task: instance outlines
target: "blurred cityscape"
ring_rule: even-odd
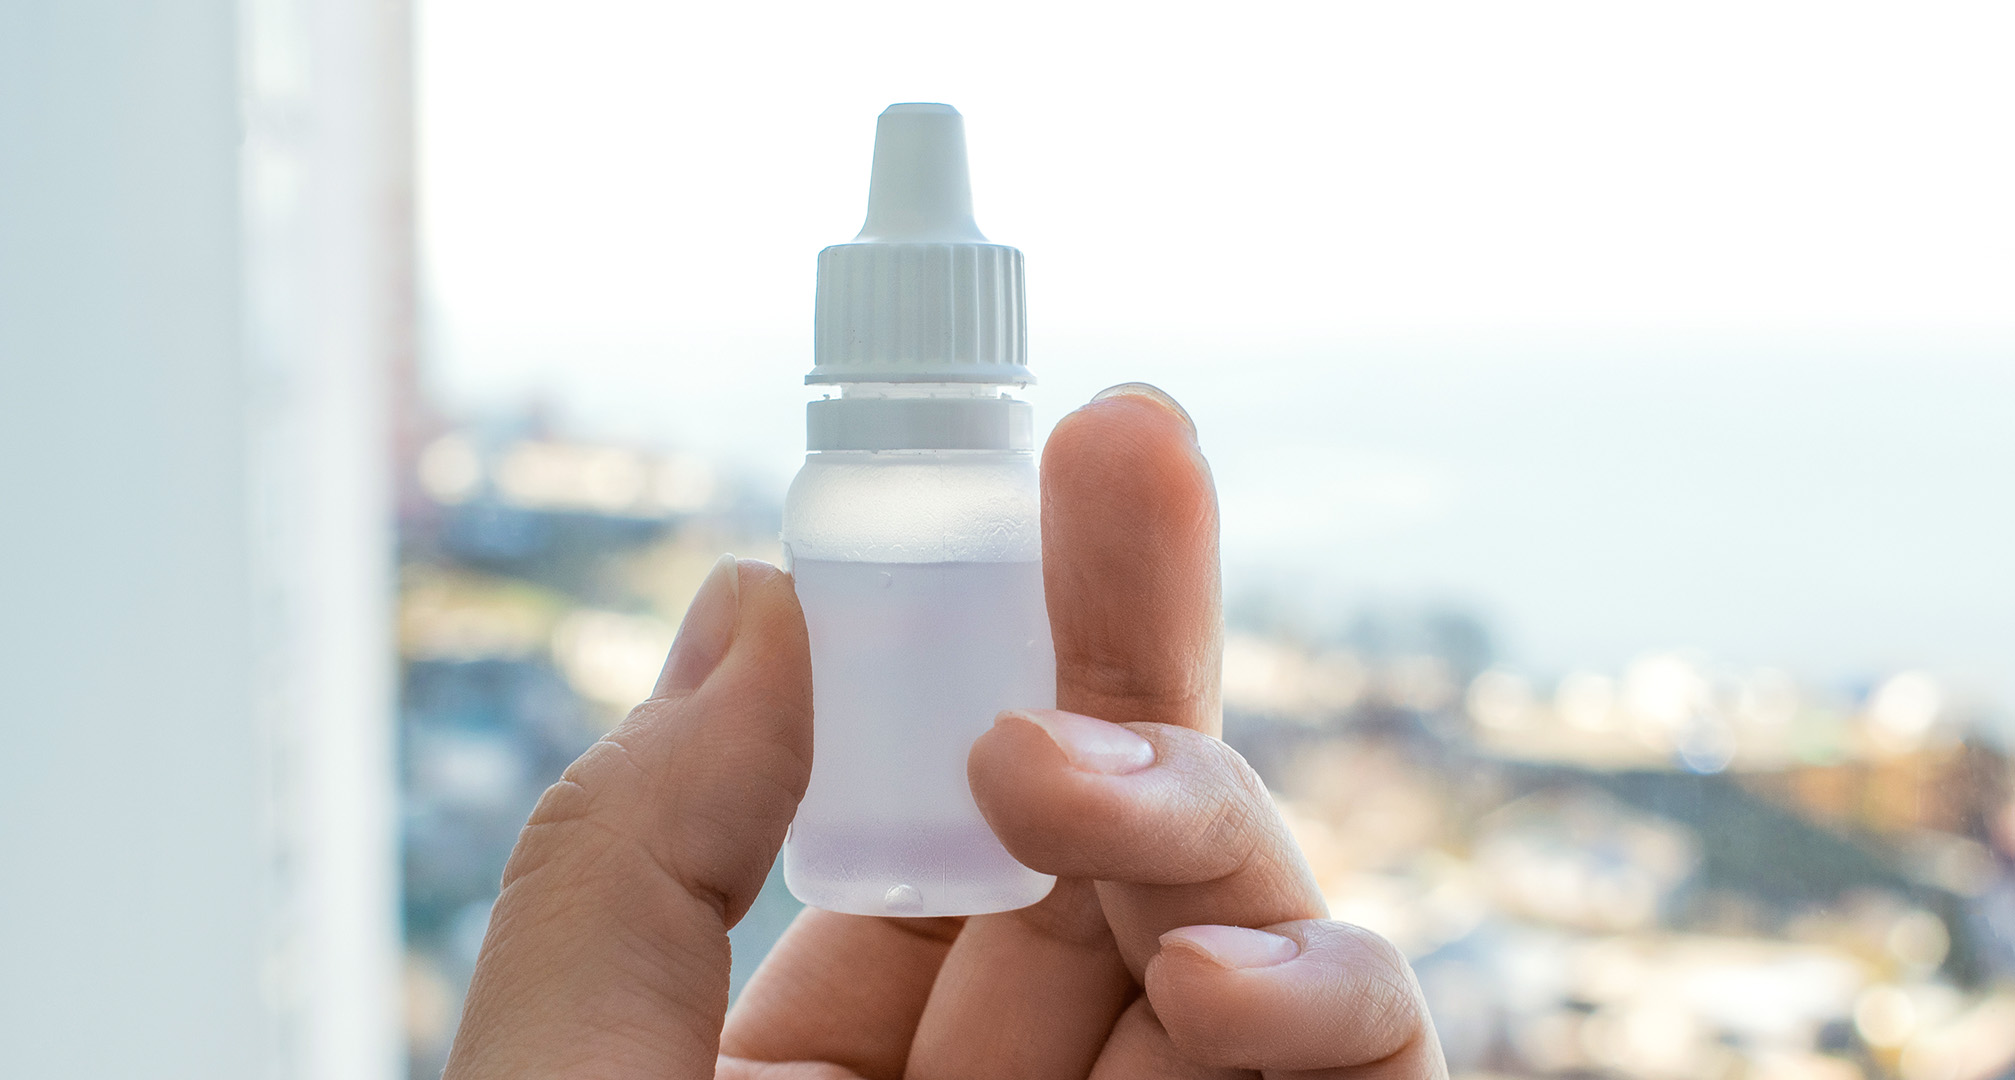
[[[1457,1076],[1966,1080],[2015,1077],[2015,787],[2001,714],[1918,672],[1876,672],[1861,686],[1811,686],[1775,670],[1735,670],[1680,652],[1644,656],[1617,672],[1529,673],[1500,665],[1487,627],[1460,611],[1367,611],[1316,630],[1263,597],[1233,597],[1225,656],[1226,738],[1267,777],[1337,916],[1387,934],[1415,961]],[[507,853],[534,800],[568,762],[648,693],[688,600],[720,551],[775,560],[779,507],[710,462],[644,448],[570,439],[534,414],[482,425],[407,424],[402,454],[399,612],[407,1008],[412,1075],[439,1075]],[[798,908],[775,878],[734,936],[736,989]]]

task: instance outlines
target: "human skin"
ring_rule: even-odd
[[[539,801],[509,861],[446,1073],[447,1080],[561,1076],[607,1080],[718,1077],[722,1080],[1320,1077],[1409,1080],[1447,1075],[1416,979],[1400,953],[1373,933],[1334,921],[1264,787],[1242,759],[1218,740],[1221,632],[1215,491],[1189,417],[1159,390],[1131,383],[1104,393],[1057,424],[1042,459],[1044,572],[1058,664],[1057,710],[1006,711],[970,751],[969,784],[991,827],[1018,860],[1060,878],[1050,897],[1024,910],[965,918],[885,919],[804,910],[729,1011],[729,929],[748,911],[774,860],[810,775],[812,694],[807,631],[788,576],[763,562],[723,560],[696,597],[652,697],[581,757]]]

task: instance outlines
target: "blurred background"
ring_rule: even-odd
[[[775,559],[781,492],[800,460],[815,251],[858,230],[877,112],[892,101],[946,100],[966,114],[980,227],[1027,252],[1033,402],[1044,427],[1106,385],[1139,378],[1169,389],[1195,417],[1224,502],[1226,738],[1262,771],[1307,851],[1335,915],[1387,934],[1415,961],[1458,1076],[1991,1080],[2015,1066],[2015,145],[2015,15],[2004,4],[1046,5],[689,5],[431,0],[0,4],[0,347],[7,709],[0,716],[0,1013],[9,1075],[437,1076],[508,850],[538,792],[649,689],[688,599],[719,551]],[[737,989],[797,908],[776,880],[734,935]]]

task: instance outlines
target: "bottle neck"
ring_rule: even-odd
[[[1033,415],[1028,403],[1008,397],[999,385],[964,383],[886,383],[864,382],[839,384],[840,395],[810,402],[807,411],[807,447],[808,451],[1007,450],[1033,450]]]

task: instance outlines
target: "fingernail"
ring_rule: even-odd
[[[1194,421],[1182,406],[1171,396],[1159,388],[1144,382],[1127,382],[1110,387],[1094,395],[1090,401],[1097,402],[1124,396],[1135,396],[1152,400],[1177,416],[1185,426],[1193,443],[1197,440],[1197,431]]]
[[[1291,938],[1259,930],[1223,925],[1197,925],[1169,931],[1160,937],[1162,948],[1178,944],[1191,948],[1221,966],[1230,969],[1247,969],[1269,967],[1294,959],[1300,952],[1300,945]]]
[[[739,579],[737,559],[730,553],[717,561],[690,604],[678,632],[659,681],[658,694],[688,691],[699,686],[724,658],[732,642],[738,619],[739,601]]]
[[[1009,714],[1027,720],[1042,729],[1060,749],[1072,765],[1080,770],[1107,775],[1124,775],[1146,768],[1154,762],[1154,748],[1147,740],[1124,727],[1080,714],[1050,709],[1012,710]]]

